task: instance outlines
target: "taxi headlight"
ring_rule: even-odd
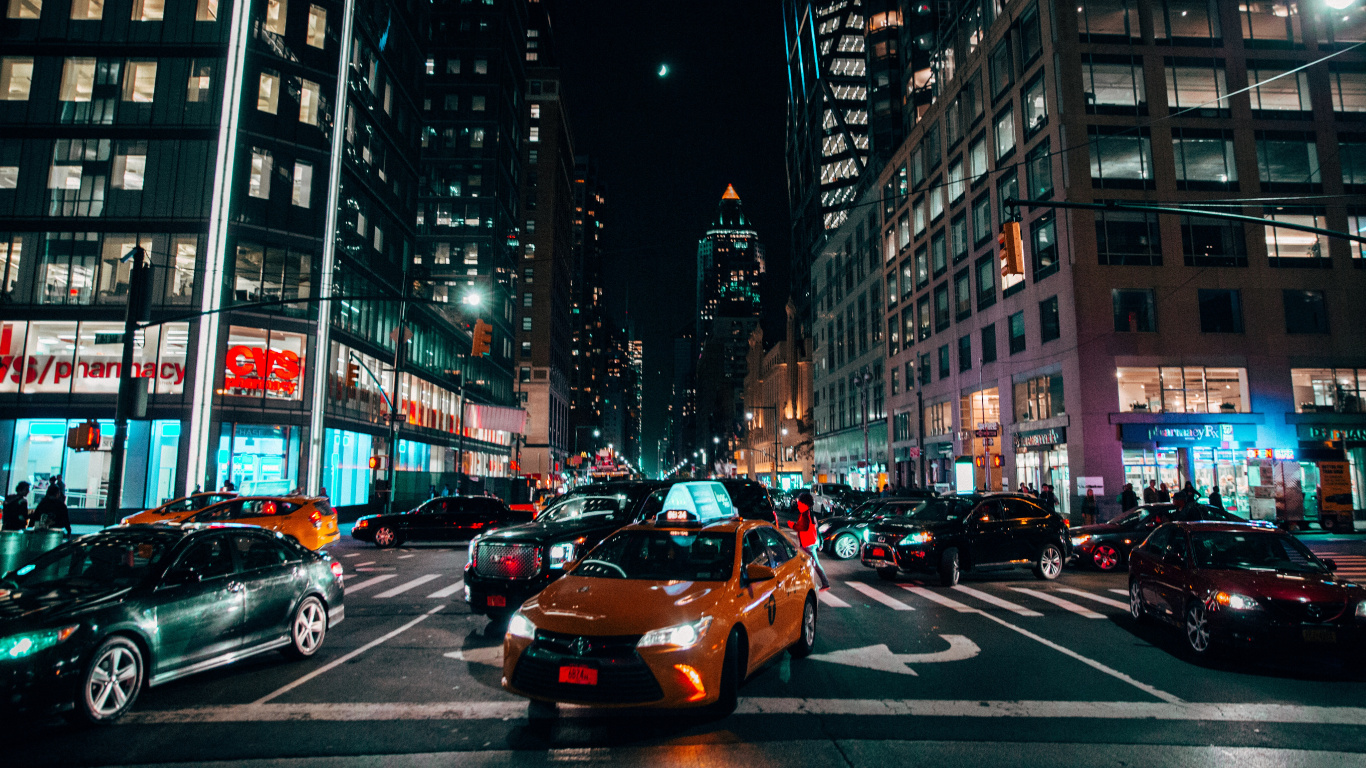
[[[932,539],[932,534],[926,530],[921,532],[913,533],[906,536],[899,542],[902,545],[912,545],[929,543]]]
[[[575,542],[563,542],[552,545],[549,549],[549,569],[561,569],[568,563],[576,559],[577,548]]]
[[[534,639],[536,628],[533,623],[522,614],[520,610],[513,614],[509,622],[507,633],[508,636],[530,639]]]
[[[1077,536],[1071,537],[1071,542],[1074,547],[1082,545],[1091,539],[1091,535],[1083,535],[1081,536]]]
[[[705,616],[697,621],[656,630],[645,633],[637,644],[637,648],[669,646],[675,649],[682,649],[694,646],[704,638],[712,622],[711,617]]]
[[[0,658],[9,659],[19,659],[66,641],[80,625],[76,624],[60,628],[26,633],[0,638]]]

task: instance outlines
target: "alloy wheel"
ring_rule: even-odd
[[[1146,614],[1146,609],[1142,600],[1141,591],[1140,587],[1137,581],[1131,581],[1129,588],[1129,605],[1131,616],[1136,620],[1142,620]]]
[[[95,661],[88,681],[86,696],[90,712],[101,719],[114,717],[122,710],[136,691],[141,678],[140,661],[128,648],[121,645],[111,645],[106,647]]]
[[[816,612],[814,604],[809,599],[804,609],[802,630],[803,636],[803,641],[808,648],[814,646],[814,639],[816,628]]]
[[[306,655],[310,655],[316,651],[320,645],[324,636],[326,628],[326,621],[323,609],[316,599],[309,599],[301,607],[296,616],[293,627],[294,640],[299,651]]]
[[[833,549],[836,557],[843,560],[853,558],[858,552],[859,544],[856,538],[852,534],[842,534],[836,538],[833,544]]]
[[[1060,551],[1056,546],[1050,545],[1045,547],[1040,556],[1039,564],[1039,568],[1044,578],[1050,580],[1056,578],[1060,573],[1062,569],[1062,556]]]
[[[395,535],[393,530],[388,527],[381,527],[375,533],[374,539],[376,544],[381,547],[387,547],[393,545],[395,540]]]
[[[1116,568],[1119,562],[1119,555],[1117,551],[1113,546],[1107,544],[1097,545],[1093,553],[1093,562],[1099,570],[1106,571],[1110,571]]]
[[[1196,600],[1191,602],[1186,611],[1185,631],[1189,647],[1196,653],[1203,653],[1208,650],[1210,640],[1207,616],[1203,604]]]

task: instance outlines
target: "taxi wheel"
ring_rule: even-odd
[[[711,713],[716,716],[723,717],[733,713],[738,703],[738,691],[741,673],[740,666],[740,638],[738,630],[733,630],[727,640],[718,692],[718,699],[711,706]]]
[[[374,542],[378,548],[386,548],[398,545],[399,539],[394,529],[388,526],[382,526],[375,531],[374,538]]]
[[[816,628],[817,611],[815,595],[808,594],[805,602],[798,639],[789,648],[791,655],[796,658],[804,658],[813,653]]]

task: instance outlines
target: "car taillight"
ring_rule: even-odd
[[[343,576],[343,567],[341,563],[334,561],[329,565],[334,576],[340,580]]]
[[[369,526],[369,521],[363,519],[356,522],[354,526],[356,528],[365,528]]]
[[[320,529],[322,524],[322,517],[319,511],[315,508],[310,511],[309,520],[316,529]]]

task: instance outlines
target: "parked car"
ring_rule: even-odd
[[[881,498],[868,501],[846,514],[830,516],[822,520],[818,527],[819,542],[822,550],[836,559],[844,560],[858,556],[864,538],[863,534],[869,524],[886,516],[896,516],[910,514],[922,501],[917,499]]]
[[[924,501],[907,516],[887,517],[868,526],[860,560],[884,579],[894,579],[902,571],[938,573],[941,586],[955,586],[963,573],[1030,567],[1038,579],[1056,580],[1071,548],[1066,519],[1048,510],[1033,499],[1019,494],[995,494],[950,496]]]
[[[370,542],[381,548],[397,546],[406,542],[439,542],[468,541],[478,534],[504,526],[525,523],[533,519],[535,513],[510,510],[499,498],[485,496],[451,496],[431,499],[408,511],[388,514],[370,515],[359,518],[353,526],[351,535],[355,540]]]
[[[842,483],[813,483],[810,490],[813,498],[813,514],[820,516],[825,516],[833,513],[832,508],[845,503],[844,494],[853,492],[852,486]]]
[[[1334,576],[1335,562],[1317,557],[1293,536],[1280,531],[1243,523],[1205,522],[1179,522],[1162,525],[1131,553],[1129,564],[1130,613],[1137,620],[1153,618],[1179,629],[1191,654],[1200,658],[1222,643],[1283,643],[1309,646],[1318,651],[1343,653],[1352,663],[1360,663],[1360,650],[1366,641],[1366,588]]]
[[[1124,568],[1131,549],[1143,541],[1156,527],[1167,522],[1203,520],[1229,522],[1246,522],[1243,518],[1222,509],[1202,504],[1188,503],[1179,511],[1172,503],[1159,503],[1141,506],[1118,518],[1106,523],[1071,528],[1072,561],[1081,566],[1088,566],[1108,572]],[[1274,527],[1270,522],[1259,525]]]
[[[290,536],[311,550],[317,550],[338,540],[339,532],[336,513],[325,497],[294,497],[258,496],[232,498],[207,507],[184,518],[184,522],[199,523],[225,522],[258,526]]]
[[[178,522],[203,509],[219,502],[235,498],[239,495],[234,492],[209,492],[194,494],[167,502],[158,507],[124,517],[120,524],[147,524],[157,522]]]
[[[330,629],[344,618],[342,567],[327,554],[313,552],[282,534],[255,527],[226,525],[162,525],[114,527],[64,544],[0,578],[0,701],[6,707],[37,713],[65,710],[77,721],[109,724],[130,711],[143,689],[277,649],[298,660],[316,655]]]

